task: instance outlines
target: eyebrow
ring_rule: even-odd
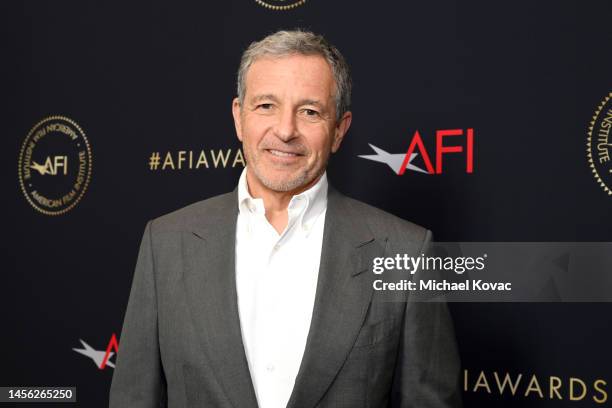
[[[251,104],[255,104],[262,101],[272,101],[276,103],[280,102],[279,98],[272,94],[261,94],[253,97],[250,101]],[[318,100],[314,99],[302,99],[297,102],[297,106],[310,105],[316,106],[322,109],[326,108],[324,104]]]
[[[305,105],[311,105],[316,106],[322,109],[326,108],[325,107],[324,104],[317,100],[309,99],[303,99],[298,102],[298,105],[302,106]]]
[[[275,95],[271,94],[261,94],[253,97],[250,101],[251,105],[261,101],[266,100],[270,100],[277,103],[279,102],[279,100]]]

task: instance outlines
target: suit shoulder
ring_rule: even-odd
[[[417,242],[423,242],[427,235],[428,229],[422,226],[409,221],[376,207],[350,197],[346,197],[346,202],[351,208],[356,217],[367,224],[374,234],[381,236],[383,235],[395,237],[395,236]]]
[[[192,203],[169,213],[165,214],[151,220],[151,227],[154,232],[170,232],[183,231],[191,228],[196,223],[200,223],[207,219],[213,218],[217,215],[221,213],[231,205],[235,195],[233,192],[229,192]]]

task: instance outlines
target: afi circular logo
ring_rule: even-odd
[[[89,143],[82,129],[71,119],[61,116],[52,116],[42,120],[33,127],[25,138],[19,155],[18,168],[19,182],[26,199],[37,211],[47,215],[60,215],[72,209],[80,200],[85,192],[91,176],[92,166],[92,156]]]
[[[590,166],[596,180],[608,195],[612,195],[612,137],[611,133],[612,125],[612,91],[604,99],[598,107],[589,126],[587,144],[588,158]]]
[[[255,0],[258,4],[269,9],[276,10],[287,10],[295,8],[304,4],[307,0]]]

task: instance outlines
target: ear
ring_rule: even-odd
[[[242,137],[241,114],[241,107],[240,102],[238,98],[234,98],[232,102],[232,113],[237,136],[240,141],[242,142],[243,138]]]
[[[352,113],[349,111],[344,113],[342,117],[336,124],[335,129],[334,138],[331,149],[332,153],[335,153],[339,148],[342,141],[350,126],[352,119]]]

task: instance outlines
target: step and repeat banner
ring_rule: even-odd
[[[431,1],[269,0],[120,2],[116,1],[7,1],[1,3],[2,33],[2,202],[8,226],[1,245],[10,263],[4,267],[0,296],[3,353],[0,386],[76,386],[76,406],[106,407],[140,240],[147,221],[202,199],[233,190],[246,161],[235,133],[231,112],[240,55],[250,43],[280,29],[302,28],[320,33],[340,49],[350,65],[353,77],[352,124],[339,152],[332,156],[328,170],[329,183],[348,195],[433,230],[436,241],[494,243],[604,243],[612,241],[612,26],[610,1]],[[561,296],[497,302],[472,300],[450,303],[462,363],[461,386],[465,407],[596,407],[609,405],[612,386],[612,305],[606,296],[591,298],[587,295],[575,300]],[[580,281],[581,271],[569,256],[559,256],[555,265]],[[536,279],[540,269],[531,265],[530,271]],[[600,269],[603,281],[612,271]]]

